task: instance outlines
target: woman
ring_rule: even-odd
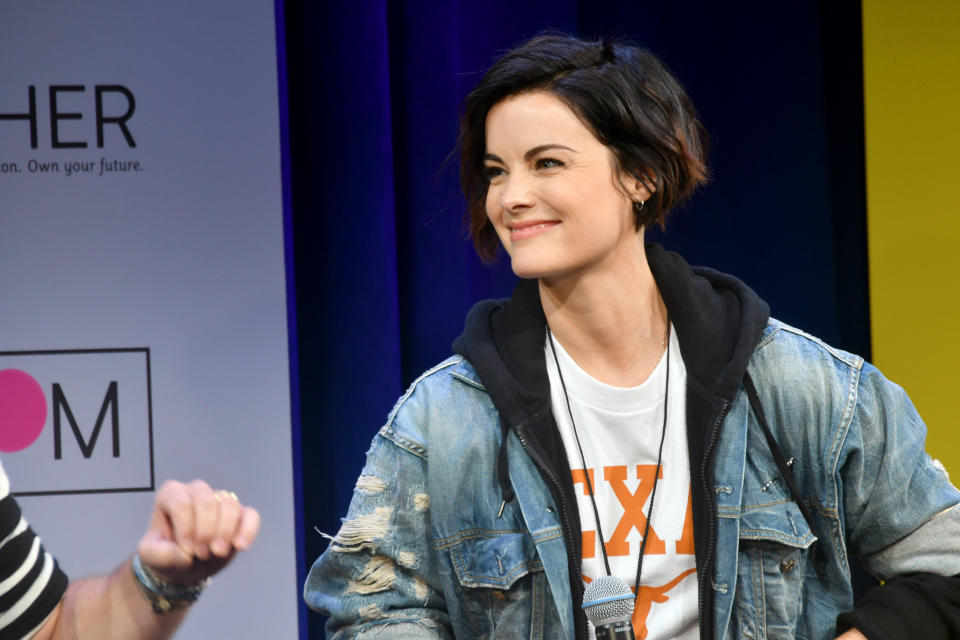
[[[304,591],[308,604],[329,616],[328,630],[334,637],[585,638],[592,633],[581,608],[585,584],[611,573],[635,588],[633,625],[637,638],[831,638],[954,637],[960,568],[960,494],[923,449],[924,427],[905,394],[863,361],[770,318],[767,305],[741,281],[708,269],[692,269],[678,256],[643,242],[645,228],[662,221],[706,176],[702,128],[681,86],[652,55],[635,47],[544,35],[500,57],[468,97],[461,125],[461,174],[475,247],[487,259],[502,243],[521,282],[510,300],[481,302],[470,312],[453,357],[422,375],[401,399],[374,440],[343,526],[311,571]],[[886,584],[854,606],[847,559],[854,552]]]

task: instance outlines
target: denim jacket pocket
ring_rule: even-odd
[[[542,638],[545,600],[547,596],[544,572],[531,536],[526,531],[502,531],[474,530],[463,533],[445,545],[458,582],[462,606],[461,614],[471,631],[471,637],[507,639],[514,638]]]
[[[746,506],[741,511],[735,605],[727,637],[761,640],[793,639],[796,634],[796,623],[802,614],[805,577],[811,561],[811,546],[817,540],[797,505],[791,500],[786,499],[762,505]]]

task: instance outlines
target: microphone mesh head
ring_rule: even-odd
[[[631,617],[633,613],[635,600],[634,595],[627,584],[621,579],[615,576],[602,576],[591,582],[585,589],[583,600],[583,608],[589,620],[596,626],[603,624],[609,621]]]

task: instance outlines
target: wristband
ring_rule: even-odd
[[[158,576],[148,567],[142,563],[139,554],[135,554],[132,561],[132,569],[135,581],[140,591],[150,603],[155,614],[163,614],[189,605],[196,601],[210,581],[209,577],[192,585],[181,586],[168,583]]]

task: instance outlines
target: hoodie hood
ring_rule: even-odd
[[[691,267],[678,254],[649,243],[646,247],[648,262],[675,329],[688,376],[718,397],[732,400],[739,386],[748,361],[769,318],[769,307],[754,291],[736,277],[707,268]],[[505,425],[515,426],[549,401],[549,386],[543,352],[546,336],[546,320],[541,306],[537,280],[522,280],[510,299],[479,301],[467,315],[464,332],[453,342],[453,350],[467,359],[474,367],[498,409]]]

